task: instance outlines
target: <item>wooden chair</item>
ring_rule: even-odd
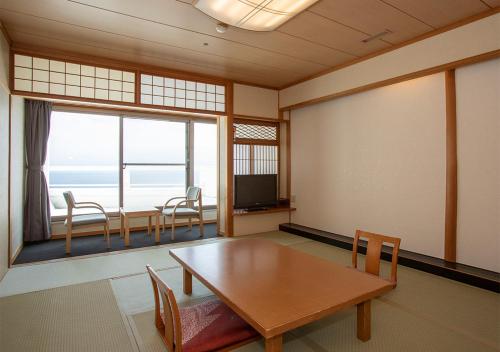
[[[391,274],[390,280],[396,287],[397,281],[397,269],[398,255],[400,243],[400,238],[393,237],[357,230],[355,236],[353,245],[352,262],[353,267],[357,269],[357,259],[358,243],[360,238],[366,238],[368,242],[365,260],[365,272],[367,272],[379,276],[380,272],[380,260],[383,243],[389,243],[393,244]]]
[[[155,324],[169,352],[229,351],[256,340],[261,336],[250,326],[227,306],[218,299],[214,299],[189,307],[179,308],[172,290],[148,264],[146,267],[151,279],[154,293],[155,305]],[[160,305],[160,296],[162,305]]]
[[[167,216],[172,218],[172,224],[171,239],[175,240],[175,222],[176,218],[188,218],[189,224],[189,229],[192,230],[192,218],[197,218],[199,221],[200,237],[203,237],[204,233],[203,215],[202,208],[202,192],[201,188],[189,186],[187,190],[186,196],[176,197],[169,199],[164,205],[162,209],[163,221],[163,232],[165,229],[165,221]],[[181,200],[172,208],[167,208],[168,204],[174,200]],[[198,208],[195,210],[195,203],[198,203]]]
[[[68,209],[68,214],[65,223],[64,223],[67,229],[66,238],[66,253],[71,254],[71,241],[73,228],[93,227],[97,225],[102,225],[104,236],[107,242],[107,247],[109,250],[110,246],[109,219],[103,207],[97,203],[91,202],[76,202],[71,191],[68,191],[63,193]],[[92,209],[93,208],[98,210],[102,213],[92,214],[73,215],[73,209],[84,209],[86,208]]]

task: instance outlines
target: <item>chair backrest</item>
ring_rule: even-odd
[[[155,302],[155,323],[157,328],[160,332],[163,340],[169,352],[182,352],[182,329],[179,310],[175,297],[171,289],[148,264],[146,267],[152,282]],[[162,301],[162,308],[160,303],[160,296]],[[162,316],[162,310],[163,308],[163,319]]]
[[[189,186],[187,190],[186,196],[188,201],[198,201],[201,192],[201,188],[192,186]]]
[[[72,210],[73,207],[74,209],[75,203],[76,203],[73,195],[71,191],[65,191],[67,192],[63,192],[63,195],[68,208],[68,211]]]
[[[186,193],[186,197],[188,202],[188,206],[192,208],[194,207],[194,203],[196,202],[200,203],[198,205],[201,209],[202,204],[201,203],[201,187],[189,186]]]
[[[392,255],[391,276],[390,280],[395,284],[397,283],[397,269],[398,255],[400,243],[400,238],[388,236],[357,230],[355,236],[353,245],[352,262],[353,267],[357,269],[357,259],[358,243],[360,238],[367,238],[367,248],[365,260],[365,271],[375,275],[380,275],[380,260],[383,243],[391,243],[393,246]]]

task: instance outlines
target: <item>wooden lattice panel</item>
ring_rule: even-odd
[[[141,74],[141,104],[181,108],[221,112],[225,112],[225,86],[172,78],[161,76]]]
[[[131,72],[102,67],[74,63],[26,55],[14,54],[14,90],[18,91],[62,96],[111,101],[135,103],[135,73]]]
[[[278,174],[278,146],[268,145],[257,145],[235,144],[233,153],[234,163],[234,174],[237,175]]]

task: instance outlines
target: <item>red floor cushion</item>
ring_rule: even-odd
[[[218,299],[212,299],[193,306],[180,308],[180,313],[182,329],[183,346],[182,348],[184,352],[200,352],[211,351],[222,348],[259,335],[255,330],[235,313],[226,305]]]

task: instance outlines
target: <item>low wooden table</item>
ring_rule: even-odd
[[[130,245],[130,234],[129,219],[131,218],[148,217],[148,234],[151,234],[152,228],[152,217],[155,217],[155,242],[160,244],[160,210],[154,207],[148,208],[139,208],[141,209],[133,208],[120,207],[120,218],[121,224],[120,231],[120,235],[122,238],[125,234],[125,245],[128,246]]]
[[[189,295],[192,291],[192,274],[216,294],[216,295],[262,335],[265,340],[266,352],[282,351],[282,335],[288,331],[320,319],[345,308],[357,305],[357,337],[364,342],[370,339],[371,299],[391,290],[393,284],[376,276],[362,272],[262,239],[242,239],[238,240],[174,249],[170,250],[170,255],[183,266],[184,292]]]

